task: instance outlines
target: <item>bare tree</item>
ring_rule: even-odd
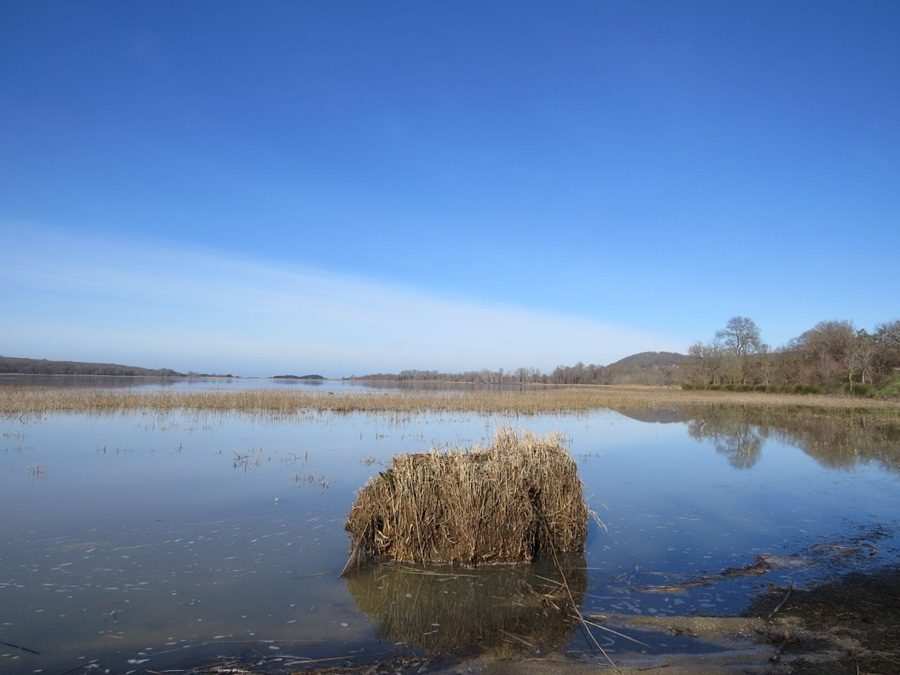
[[[732,352],[739,359],[759,351],[761,346],[761,341],[759,328],[753,320],[747,317],[737,316],[730,319],[724,328],[716,332],[716,338],[724,348]]]
[[[863,329],[858,331],[855,339],[851,342],[847,361],[848,375],[848,386],[850,393],[854,392],[855,384],[854,375],[858,373],[860,378],[860,384],[865,385],[870,384],[873,380],[873,371],[875,366],[877,354],[877,343],[873,336]]]
[[[852,379],[852,369],[850,363],[850,356],[857,339],[857,331],[850,321],[831,320],[821,322],[805,332],[791,343],[792,348],[800,352],[804,359],[807,372],[805,379],[827,386],[831,382]]]
[[[740,379],[741,384],[746,384],[748,368],[747,363],[747,357],[759,352],[762,346],[759,328],[753,320],[747,317],[737,316],[730,319],[724,328],[716,332],[716,342],[731,356],[732,374],[732,379]]]

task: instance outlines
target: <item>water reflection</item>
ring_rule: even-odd
[[[691,437],[699,441],[709,439],[713,441],[716,451],[726,457],[730,465],[737,469],[748,469],[753,467],[759,460],[764,442],[767,437],[767,430],[761,430],[742,420],[735,420],[731,423],[711,423],[706,419],[690,419],[688,423],[688,432]]]
[[[563,647],[575,625],[573,609],[557,569],[546,560],[537,564],[470,569],[430,567],[426,569],[397,564],[372,565],[347,578],[346,584],[358,607],[367,614],[381,640],[402,642],[430,653],[470,653],[485,651],[502,654],[546,652]],[[580,606],[587,584],[584,556],[571,556],[560,561],[573,598]]]
[[[697,441],[711,440],[716,450],[727,458],[730,465],[738,469],[749,469],[758,463],[767,440],[772,439],[798,448],[827,468],[848,469],[870,462],[876,462],[888,470],[900,473],[900,420],[871,414],[847,412],[801,411],[788,409],[740,407],[684,407],[661,410],[634,410],[619,408],[617,412],[640,421],[662,423],[686,423],[689,435]]]
[[[0,647],[0,674],[63,673],[82,663],[103,665],[82,672],[189,669],[211,658],[293,654],[314,658],[414,650],[436,654],[488,652],[529,654],[583,644],[567,603],[552,582],[556,571],[527,568],[440,571],[423,577],[392,567],[373,568],[348,581],[337,578],[348,552],[343,523],[358,488],[387,464],[395,453],[484,442],[505,424],[537,433],[562,432],[569,438],[589,502],[609,528],[592,528],[584,559],[568,566],[567,578],[585,614],[700,614],[741,612],[754,592],[770,583],[800,585],[830,572],[815,548],[829,542],[852,542],[853,536],[883,523],[885,534],[860,556],[835,556],[843,570],[900,560],[900,492],[900,421],[876,415],[736,408],[670,408],[666,409],[509,417],[462,413],[405,416],[316,414],[274,417],[247,414],[131,411],[113,415],[55,414],[25,419],[0,418],[0,609],[0,640],[36,649],[40,656]],[[646,592],[647,587],[688,582],[751,564],[760,553],[783,563],[800,554],[811,563],[803,567],[774,564],[766,575],[732,577],[672,594]],[[665,636],[667,648],[680,648],[673,636]]]

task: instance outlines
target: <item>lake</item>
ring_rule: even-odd
[[[330,663],[363,663],[400,654],[439,654],[447,661],[483,653],[520,654],[559,652],[586,657],[594,652],[570,614],[531,603],[554,573],[543,566],[474,570],[438,570],[426,575],[400,565],[371,569],[345,580],[338,576],[349,552],[344,520],[357,490],[397,453],[487,442],[497,428],[563,433],[578,464],[587,500],[605,526],[591,524],[584,559],[567,561],[572,588],[583,614],[737,614],[768,584],[807,584],[853,570],[874,569],[900,559],[900,432],[895,424],[847,414],[825,420],[794,413],[725,408],[604,410],[568,415],[511,416],[470,413],[404,415],[311,413],[287,416],[233,413],[179,413],[54,414],[0,420],[0,673],[141,672],[185,668],[220,658],[240,658],[274,672]],[[641,646],[605,631],[596,635],[611,655],[711,649],[685,637],[649,633],[637,635]],[[751,566],[761,555],[772,564],[765,575],[721,573]],[[177,387],[246,387],[246,383],[181,383]],[[366,389],[343,383],[324,383],[337,391]],[[257,386],[311,387],[262,381]],[[660,592],[664,586],[681,585],[680,592]]]

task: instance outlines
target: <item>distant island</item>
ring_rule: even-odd
[[[0,356],[0,375],[66,375],[89,376],[119,376],[173,378],[206,377],[234,378],[231,374],[223,375],[191,372],[185,373],[166,368],[158,369],[153,369],[110,363],[104,363],[69,361],[60,361],[29,358]]]
[[[301,376],[289,374],[275,375],[270,379],[277,380],[291,380],[314,381],[323,381],[327,378],[318,374],[310,374]]]

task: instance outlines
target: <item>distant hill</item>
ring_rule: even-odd
[[[648,351],[630,355],[606,366],[607,369],[627,369],[625,370],[664,367],[675,365],[679,365],[689,360],[688,356],[683,354],[672,352],[658,352]]]
[[[170,369],[151,369],[117,364],[67,361],[55,361],[51,360],[0,356],[0,374],[31,374],[54,375],[84,375],[179,377],[186,375]]]
[[[311,374],[300,376],[289,374],[282,375],[277,375],[272,377],[271,379],[280,380],[293,380],[316,381],[322,381],[326,379],[325,377],[318,374]]]
[[[604,369],[604,380],[610,384],[671,384],[678,381],[678,370],[690,359],[687,355],[671,352],[641,352],[626,357],[608,365]]]

